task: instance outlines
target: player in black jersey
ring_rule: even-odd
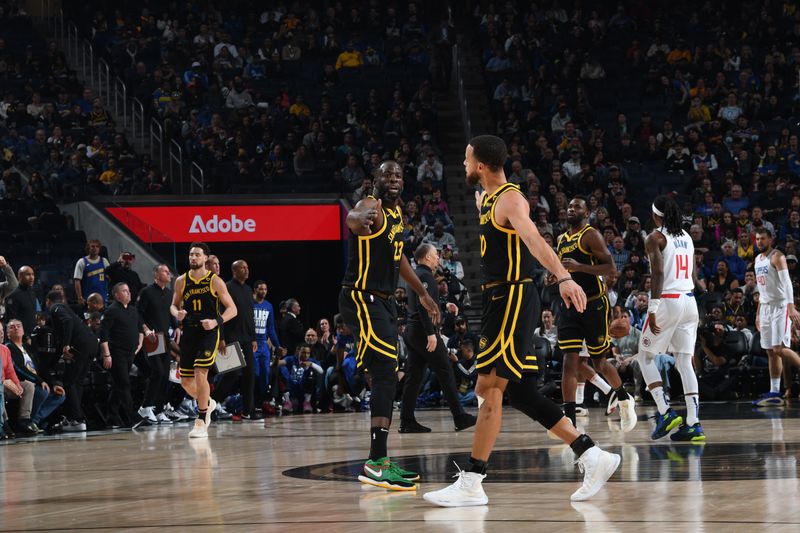
[[[613,275],[616,271],[613,260],[600,232],[588,224],[588,210],[585,198],[578,196],[570,201],[567,212],[568,231],[559,236],[557,243],[557,252],[563,266],[583,289],[587,296],[587,309],[581,314],[565,306],[558,312],[558,345],[563,353],[562,391],[565,415],[575,424],[576,392],[578,374],[581,370],[579,354],[585,340],[588,353],[596,370],[602,374],[613,388],[611,405],[618,403],[622,431],[631,431],[637,423],[634,400],[626,393],[617,370],[606,360],[611,348],[609,330],[611,315],[611,306],[607,296],[605,284],[601,276]]]
[[[207,438],[207,429],[217,402],[210,398],[208,375],[209,368],[214,364],[217,352],[221,344],[220,329],[223,323],[229,321],[237,315],[237,309],[222,279],[205,267],[210,251],[206,243],[191,243],[189,257],[190,270],[176,279],[170,312],[178,321],[182,322],[182,334],[180,340],[180,367],[181,384],[187,393],[197,400],[199,415],[194,427],[189,434],[190,438]],[[220,316],[220,304],[226,309]]]
[[[468,472],[459,471],[457,482],[445,489],[425,494],[425,499],[438,505],[450,507],[487,504],[488,499],[481,485],[486,473],[487,463],[501,425],[503,395],[507,387],[511,405],[542,425],[572,447],[585,473],[583,485],[570,497],[574,501],[585,500],[596,494],[619,465],[620,457],[599,449],[587,435],[581,435],[554,402],[540,394],[536,385],[536,358],[525,357],[532,340],[533,329],[539,314],[538,292],[532,280],[534,272],[534,257],[557,276],[561,295],[567,306],[574,306],[579,313],[585,309],[586,297],[580,286],[574,282],[552,249],[542,237],[531,220],[528,200],[516,185],[507,182],[503,169],[508,154],[503,139],[485,134],[472,139],[467,147],[464,161],[468,186],[480,184],[486,192],[476,195],[480,216],[480,243],[483,303],[478,362],[479,374],[475,392],[478,399],[479,411]]]
[[[401,167],[395,161],[385,161],[380,166],[374,189],[375,195],[363,199],[347,214],[347,224],[350,231],[348,264],[339,298],[340,312],[345,324],[358,339],[357,368],[364,369],[371,380],[371,441],[370,454],[359,477],[360,481],[392,490],[415,490],[414,481],[420,478],[417,473],[403,470],[388,458],[386,443],[392,416],[393,400],[397,383],[397,317],[393,295],[401,275],[418,296],[435,325],[439,320],[439,305],[430,297],[404,255],[402,235],[404,226],[398,203],[403,186]]]

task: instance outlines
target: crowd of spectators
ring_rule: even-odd
[[[453,29],[442,21],[438,4],[379,5],[373,2],[351,2],[346,5],[312,1],[272,4],[238,0],[234,3],[170,4],[155,8],[135,2],[116,3],[74,2],[70,11],[76,24],[128,86],[128,92],[143,103],[147,117],[156,117],[163,126],[167,142],[174,140],[181,145],[187,158],[201,165],[209,178],[209,192],[275,192],[284,191],[353,193],[378,161],[392,156],[403,165],[407,185],[442,182],[441,154],[437,145],[437,106],[434,90],[446,87]]]
[[[757,341],[753,343],[756,300],[752,267],[756,254],[755,231],[763,226],[771,230],[787,258],[793,283],[798,290],[797,240],[800,235],[800,179],[798,136],[800,132],[800,11],[793,3],[776,1],[735,7],[717,2],[681,6],[679,17],[667,2],[567,7],[555,2],[543,6],[519,2],[491,2],[474,8],[472,23],[484,67],[487,94],[497,134],[509,144],[506,176],[526,189],[535,225],[551,243],[565,230],[567,201],[578,193],[588,198],[591,224],[603,233],[619,273],[607,281],[612,299],[627,311],[635,328],[640,330],[649,292],[649,270],[644,252],[644,232],[650,230],[649,206],[656,194],[671,194],[682,206],[686,227],[695,242],[695,265],[709,292],[699,300],[702,322],[697,366],[708,397],[728,397],[745,392],[747,381],[735,379],[732,367],[765,364]],[[708,355],[711,344],[724,345],[722,360]],[[542,296],[546,306],[553,298],[545,285]],[[636,343],[624,341],[625,350]]]

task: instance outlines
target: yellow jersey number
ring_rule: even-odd
[[[487,246],[486,240],[484,236],[480,234],[480,255],[482,258],[485,254]]]
[[[404,246],[404,242],[402,241],[395,241],[394,244],[395,250],[393,259],[396,261],[400,261],[402,257],[402,253]]]

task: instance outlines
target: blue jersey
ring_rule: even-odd
[[[277,348],[281,346],[278,338],[275,324],[274,311],[272,304],[265,300],[260,303],[254,301],[253,305],[255,325],[256,339],[259,345],[266,345],[268,337],[272,343],[273,347]]]

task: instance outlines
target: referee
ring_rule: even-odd
[[[418,423],[415,418],[414,411],[426,366],[430,366],[438,380],[453,417],[456,431],[460,431],[476,424],[476,417],[464,411],[457,392],[452,366],[445,343],[439,335],[426,310],[420,303],[418,294],[412,292],[409,297],[407,327],[403,337],[408,350],[408,357],[406,363],[406,379],[402,397],[401,422],[399,432],[404,433],[430,433],[431,429]],[[432,244],[423,243],[417,247],[414,256],[417,266],[416,273],[434,302],[439,300],[438,284],[432,273],[439,267],[439,254]]]

